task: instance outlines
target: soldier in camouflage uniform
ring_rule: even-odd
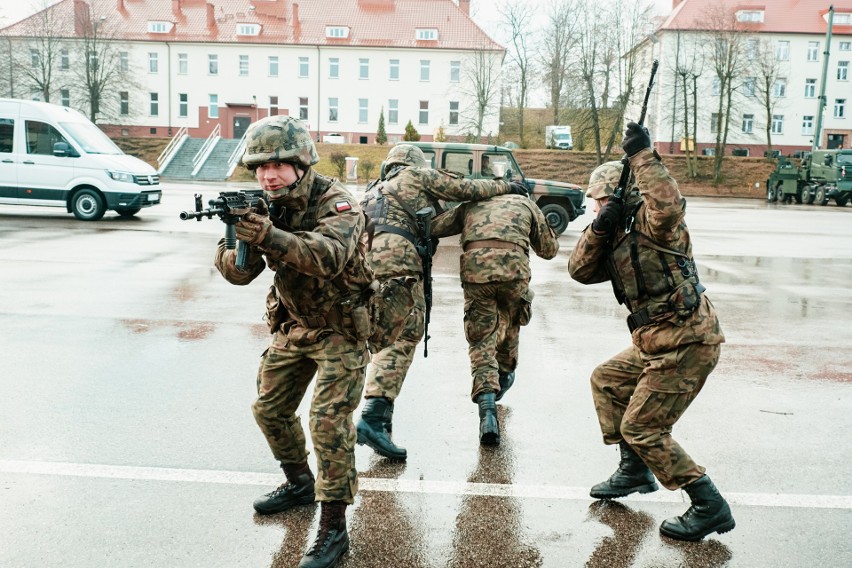
[[[629,122],[623,144],[640,191],[628,193],[624,203],[609,199],[618,184],[622,167],[621,162],[609,162],[598,167],[591,176],[587,195],[595,200],[596,219],[585,229],[569,259],[569,271],[573,279],[585,284],[611,281],[617,300],[631,310],[627,320],[632,336],[632,345],[594,370],[591,379],[594,400],[605,444],[619,444],[621,460],[617,471],[607,480],[591,488],[591,497],[609,499],[658,490],[654,476],[668,489],[684,488],[693,504],[684,515],[665,520],[659,529],[663,535],[680,540],[699,540],[712,532],[725,533],[736,526],[728,505],[705,472],[670,435],[673,427],[700,391],[718,361],[724,337],[713,306],[704,293],[693,260],[689,233],[684,221],[685,201],[658,155],[650,150],[650,138],[645,128]]]
[[[379,319],[388,323],[384,331],[388,345],[375,353],[368,369],[365,394],[366,402],[357,425],[358,443],[367,445],[383,456],[404,461],[407,457],[407,451],[393,443],[390,437],[394,402],[399,395],[417,345],[424,336],[425,306],[422,260],[416,248],[424,238],[415,219],[416,211],[432,207],[433,213],[442,209],[438,201],[474,201],[513,191],[525,192],[525,188],[500,180],[470,180],[453,173],[429,168],[421,149],[409,144],[401,144],[391,148],[382,167],[382,177],[368,188],[362,206],[375,224],[375,236],[368,256],[377,278],[381,281],[381,297],[389,299],[384,308],[395,312]]]
[[[464,296],[464,326],[471,360],[472,384],[471,398],[479,407],[481,444],[495,445],[500,443],[499,425],[496,414],[496,404],[513,384],[517,365],[520,326],[530,323],[533,293],[528,286],[530,280],[529,251],[531,247],[541,258],[552,259],[559,249],[558,240],[537,205],[529,198],[516,195],[504,195],[484,201],[463,204],[436,218],[433,228],[434,234],[440,237],[459,234],[463,252],[460,258],[460,274]]]
[[[282,512],[301,504],[321,502],[321,517],[316,540],[298,566],[305,568],[333,567],[349,547],[344,509],[353,502],[358,486],[354,454],[356,436],[352,416],[360,400],[369,356],[366,343],[370,331],[367,303],[374,277],[361,242],[366,220],[357,203],[339,182],[316,173],[311,167],[319,160],[309,132],[302,122],[286,116],[270,116],[250,125],[242,163],[255,173],[270,207],[262,201],[256,212],[245,214],[236,226],[236,237],[250,245],[245,273],[235,266],[235,253],[220,240],[214,264],[231,284],[246,285],[262,274],[268,266],[275,274],[267,299],[267,318],[273,338],[262,356],[257,377],[258,397],[252,408],[256,420],[288,481],[254,502],[255,511],[263,515]],[[296,410],[315,376],[309,423],[318,469],[316,480],[308,464],[305,435]]]

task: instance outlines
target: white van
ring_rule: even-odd
[[[161,203],[158,172],[142,160],[126,155],[95,125],[79,112],[70,108],[42,102],[0,98],[0,204],[63,206],[81,220],[94,221],[102,218],[106,210],[114,210],[122,216],[133,216],[143,208]]]

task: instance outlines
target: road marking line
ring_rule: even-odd
[[[153,481],[207,483],[242,485],[275,486],[281,483],[281,474],[211,470],[103,465],[53,462],[0,460],[0,473],[30,474]],[[486,496],[589,501],[588,488],[550,485],[517,485],[359,477],[360,490],[368,491],[432,494]],[[852,510],[852,496],[834,495],[760,493],[734,493],[725,492],[724,496],[732,505],[763,507]],[[630,496],[630,501],[649,502],[683,502],[687,499],[682,492],[659,491],[651,494]]]

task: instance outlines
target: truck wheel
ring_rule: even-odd
[[[810,192],[810,187],[803,187],[803,202],[809,204],[813,204],[815,200],[814,193]]]
[[[817,204],[822,205],[826,205],[828,201],[826,197],[826,192],[824,186],[820,186],[816,188],[814,200]]]
[[[773,203],[777,201],[777,192],[775,187],[771,186],[769,181],[767,181],[767,202]]]
[[[800,204],[804,203],[807,198],[806,193],[806,189],[799,187],[796,192],[794,197],[796,204]]]
[[[71,210],[77,219],[85,221],[96,221],[102,218],[106,210],[104,205],[104,201],[99,192],[93,189],[86,188],[78,191],[74,195],[71,202]]]
[[[848,201],[848,197],[846,196],[839,196],[834,198],[837,205],[842,207],[846,205]]]
[[[561,205],[553,202],[542,205],[541,210],[549,225],[557,236],[563,233],[566,229],[569,223],[569,216],[567,210]]]

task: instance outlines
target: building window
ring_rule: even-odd
[[[745,52],[748,59],[752,60],[758,58],[759,48],[759,44],[758,40],[754,39],[747,39],[746,42]]]
[[[428,125],[429,105],[429,101],[419,101],[419,125]]]
[[[119,108],[121,116],[125,116],[129,115],[129,91],[120,91],[119,94]]]
[[[420,41],[432,41],[438,39],[438,30],[434,28],[417,28],[416,31],[416,39]]]
[[[148,21],[148,33],[166,33],[170,32],[173,26],[173,22],[155,21]]]
[[[31,66],[35,68],[35,67],[39,67],[40,63],[40,55],[38,50],[36,49],[30,49],[31,62]]]
[[[278,77],[279,73],[279,60],[278,56],[268,56],[268,77]]]
[[[835,99],[834,110],[834,118],[845,118],[845,107],[846,99]]]
[[[456,83],[460,82],[460,69],[461,61],[450,61],[450,83]]]
[[[777,78],[773,86],[773,95],[776,97],[786,97],[786,78]]]
[[[836,25],[849,25],[852,21],[852,14],[848,13],[835,13],[833,24]]]
[[[771,129],[771,133],[776,134],[783,134],[783,119],[784,119],[783,115],[776,115],[772,115]]]
[[[339,58],[329,58],[329,78],[334,79],[339,78]]]
[[[149,93],[150,103],[150,107],[149,112],[150,116],[158,116],[159,112],[159,97],[158,93],[152,92]]]
[[[776,42],[776,49],[775,51],[777,61],[785,61],[789,60],[789,50],[790,42],[785,40],[780,40]]]
[[[90,51],[88,56],[89,66],[93,70],[97,70],[99,61],[97,51]]]
[[[430,81],[430,60],[420,60],[420,81]]]
[[[219,66],[218,65],[218,54],[208,54],[208,73],[211,75],[218,75]]]
[[[178,53],[178,75],[188,75],[188,53]]]
[[[299,97],[299,120],[308,120],[308,97]]]
[[[852,42],[848,41],[843,41],[839,42],[839,51],[850,51],[851,48],[852,50]]]
[[[805,91],[804,96],[807,98],[813,98],[817,95],[815,94],[816,90],[816,84],[817,80],[812,78],[813,79],[805,79]]]
[[[742,133],[753,133],[753,124],[754,114],[744,114],[742,122]]]
[[[70,68],[70,64],[69,51],[66,49],[62,49],[60,52],[60,69],[64,70],[68,70]],[[127,52],[122,52],[125,53]]]
[[[278,96],[269,96],[269,116],[277,116],[279,112],[279,100]]]
[[[819,48],[820,42],[816,41],[809,41],[807,48],[807,61],[818,61]]]
[[[449,125],[459,125],[459,101],[449,101]]]
[[[837,81],[847,81],[848,79],[849,61],[839,61],[837,69]]]
[[[328,98],[329,104],[329,114],[328,118],[329,122],[338,122],[338,98],[334,97]]]
[[[119,52],[119,64],[121,72],[125,72],[129,71],[129,53],[125,51]]]
[[[399,59],[391,59],[389,62],[389,80],[399,80]]]
[[[239,55],[239,61],[238,65],[239,69],[239,76],[243,77],[247,77],[249,74],[249,55]]]
[[[388,120],[389,124],[398,124],[398,109],[399,103],[398,99],[390,99],[388,102]]]
[[[209,97],[208,114],[208,118],[219,118],[219,111],[218,94],[210,94]]]
[[[158,73],[158,53],[154,52],[148,53],[149,73],[155,74]]]
[[[349,35],[349,28],[342,26],[326,26],[326,37],[339,39],[340,38],[347,38]]]
[[[70,107],[70,89],[60,89],[60,104],[65,107]]]
[[[713,133],[717,133],[718,129],[719,113],[712,113],[711,115],[710,132]]]
[[[369,59],[365,58],[359,58],[359,79],[369,79]]]
[[[359,98],[358,101],[359,108],[358,121],[360,123],[368,123],[368,99],[363,98]]]
[[[756,88],[756,81],[755,77],[746,77],[744,84],[744,95],[748,97],[754,97]]]
[[[764,22],[764,12],[761,10],[739,10],[736,15],[739,22]]]
[[[188,117],[188,94],[184,93],[179,93],[179,105],[178,116],[183,118]]]
[[[803,115],[802,130],[802,135],[814,135],[814,115]]]
[[[719,77],[715,77],[713,80],[712,85],[712,95],[715,96],[719,96],[721,93],[721,81]]]
[[[309,64],[308,57],[299,57],[299,77],[304,78],[309,77]]]
[[[236,35],[241,36],[258,36],[260,32],[260,25],[253,23],[238,23],[237,26]]]

